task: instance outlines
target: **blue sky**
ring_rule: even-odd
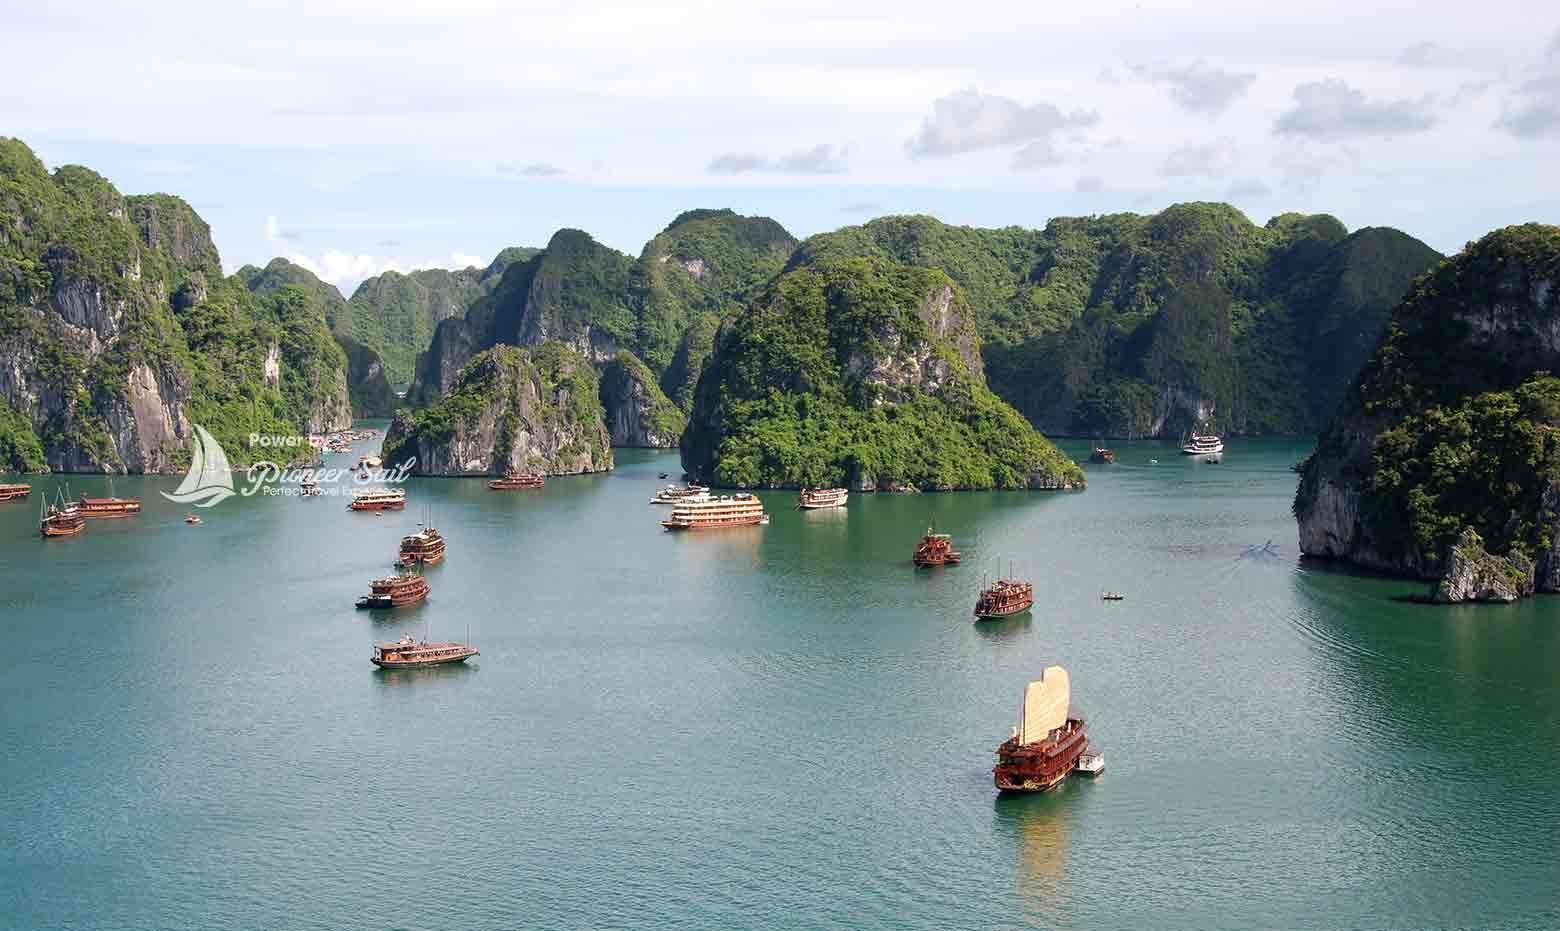
[[[129,193],[166,191],[186,197],[210,223],[228,269],[286,254],[347,290],[385,268],[484,263],[504,245],[542,245],[557,227],[576,226],[631,254],[682,209],[721,206],[773,216],[800,236],[890,213],[925,212],[957,224],[1042,226],[1052,216],[1156,209],[1181,200],[1230,200],[1259,222],[1283,210],[1333,212],[1349,226],[1395,225],[1446,251],[1507,222],[1560,221],[1560,15],[1526,4],[1293,3],[1259,13],[1219,0],[1175,6],[1102,1],[1079,6],[881,2],[546,4],[284,2],[227,10],[203,5],[78,3],[64,9],[0,0],[10,78],[0,89],[0,132],[22,138],[49,164],[87,163]]]

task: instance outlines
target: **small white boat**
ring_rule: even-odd
[[[1100,774],[1104,767],[1104,757],[1102,752],[1087,749],[1078,759],[1075,767],[1078,772],[1091,776]]]

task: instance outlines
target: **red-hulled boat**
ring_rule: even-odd
[[[934,533],[933,528],[929,528],[913,552],[912,560],[916,567],[928,567],[959,563],[962,557],[960,553],[954,550],[951,535]]]
[[[1032,583],[1011,579],[997,579],[994,584],[980,592],[974,611],[977,620],[997,619],[1011,616],[1029,609],[1033,603],[1033,587]]]
[[[392,608],[423,601],[430,591],[427,581],[419,575],[405,573],[374,580],[371,584],[371,593],[359,598],[356,605],[359,608]]]
[[[0,484],[0,501],[29,497],[30,493],[30,485],[24,484]]]
[[[79,504],[75,502],[65,502],[62,498],[57,504],[50,505],[40,513],[40,535],[45,538],[71,536],[83,532],[86,523]]]
[[[83,495],[80,501],[80,508],[84,517],[91,519],[132,517],[139,514],[142,507],[141,501],[137,498],[104,497],[94,498]]]
[[[526,490],[543,488],[545,481],[545,474],[537,472],[509,471],[503,478],[488,481],[488,487],[493,490]]]
[[[1030,683],[1027,688],[1018,726],[1011,737],[998,748],[996,765],[993,772],[995,786],[1003,792],[1036,792],[1048,790],[1062,781],[1078,766],[1079,760],[1089,746],[1085,723],[1081,716],[1074,716],[1070,709],[1070,685],[1067,670],[1054,664],[1043,671],[1041,679]]]

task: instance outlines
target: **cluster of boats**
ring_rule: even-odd
[[[444,562],[447,541],[438,530],[429,525],[422,525],[418,532],[401,537],[395,574],[370,581],[370,592],[357,600],[356,607],[360,609],[391,609],[422,602],[428,598],[431,588],[421,569]],[[453,641],[434,642],[404,634],[399,640],[373,643],[371,662],[381,668],[417,668],[459,663],[480,654],[470,643]]]
[[[1205,434],[1193,429],[1189,437],[1183,443],[1181,450],[1182,454],[1197,457],[1206,462],[1219,462],[1224,450],[1224,444],[1220,436],[1211,433]],[[1089,458],[1090,462],[1098,464],[1111,464],[1116,462],[1116,453],[1111,449],[1103,447],[1094,447]]]
[[[87,519],[107,519],[132,517],[141,513],[141,499],[134,498],[82,496],[78,499],[69,499],[63,489],[58,489],[55,502],[41,502],[40,508],[39,534],[44,538],[74,536],[84,531]],[[0,501],[29,497],[31,487],[23,484],[0,485]]]
[[[350,452],[352,443],[362,440],[373,439],[379,435],[377,430],[370,428],[350,429],[324,435],[316,445],[322,446],[325,451],[338,454]]]

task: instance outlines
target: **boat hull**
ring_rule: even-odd
[[[679,521],[670,519],[661,521],[662,527],[669,531],[684,531],[722,529],[736,527],[766,525],[770,522],[767,514],[755,517],[721,521]]]
[[[1018,746],[1015,738],[1005,742],[998,750],[999,760],[993,771],[994,786],[1003,793],[1031,793],[1048,791],[1062,782],[1075,770],[1078,760],[1088,748],[1088,736],[1082,719],[1070,719],[1065,730],[1055,738],[1030,746]]]
[[[138,500],[128,501],[94,502],[89,499],[82,502],[80,510],[83,517],[89,519],[103,519],[126,518],[138,515],[141,510],[141,504]]]
[[[364,502],[354,501],[347,506],[349,510],[359,511],[399,510],[405,508],[405,499],[395,501],[378,501]]]
[[[40,535],[45,538],[65,537],[77,535],[84,530],[85,524],[84,522],[71,525],[52,525],[45,522],[40,528]]]
[[[995,620],[1010,617],[1030,611],[1034,602],[1030,601],[1021,605],[1009,608],[977,610],[975,616],[976,621]]]
[[[462,663],[471,657],[479,655],[478,651],[473,650],[469,653],[448,657],[423,660],[392,660],[376,657],[371,657],[371,662],[381,668],[392,669],[417,668]]]

